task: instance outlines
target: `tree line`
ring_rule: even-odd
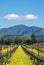
[[[0,40],[0,44],[10,45],[13,44],[28,44],[29,45],[30,44],[37,43],[36,37],[35,34],[32,34],[31,37],[31,39],[24,40],[20,39],[17,37],[13,40],[12,40],[8,38],[9,39],[4,39],[3,36]]]

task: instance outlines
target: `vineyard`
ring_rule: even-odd
[[[26,45],[22,44],[24,45],[0,45],[0,65],[44,65],[44,44],[38,44],[28,45],[24,44]]]

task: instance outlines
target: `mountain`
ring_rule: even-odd
[[[24,25],[17,25],[12,27],[0,29],[0,36],[21,36],[26,35],[30,36],[31,34],[35,34],[37,36],[41,36],[41,34],[44,38],[44,28],[42,28],[34,26],[29,27]]]

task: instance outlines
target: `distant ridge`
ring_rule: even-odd
[[[38,36],[42,37],[40,36],[44,37],[44,28],[36,27],[37,26],[32,26],[28,27],[30,26],[20,25],[17,25],[7,28],[0,29],[0,36],[22,36],[26,35],[31,36],[31,34],[36,34],[34,35]]]

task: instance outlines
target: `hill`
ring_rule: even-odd
[[[0,36],[25,36],[26,35],[31,36],[31,34],[35,34],[36,36],[41,37],[41,36],[44,37],[44,28],[42,28],[34,26],[29,27],[24,25],[17,25],[12,27],[0,29]]]

